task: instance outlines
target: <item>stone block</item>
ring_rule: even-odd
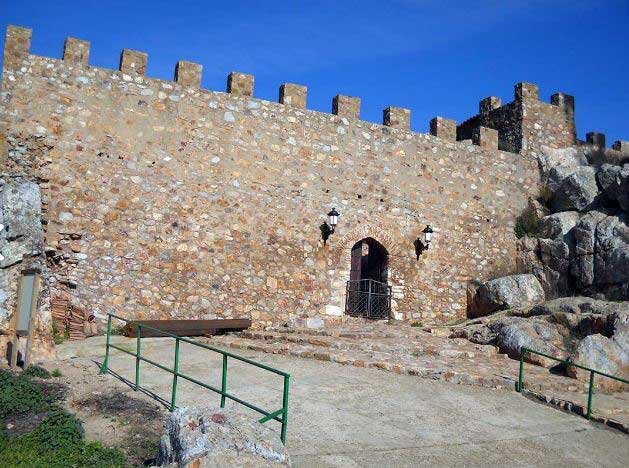
[[[4,69],[16,69],[26,57],[27,58],[30,52],[32,30],[26,28],[10,25],[7,28],[5,39],[4,56]]]
[[[307,87],[295,84],[289,83],[285,83],[280,86],[279,93],[279,102],[285,105],[298,108],[304,109],[306,108],[307,92]]]
[[[332,109],[332,113],[341,117],[354,118],[358,119],[360,112],[361,99],[357,97],[353,97],[342,95],[337,95],[333,97]]]
[[[203,67],[199,64],[186,61],[178,61],[175,70],[175,81],[179,84],[183,86],[195,87],[196,88],[200,87]]]
[[[618,140],[611,146],[614,150],[629,154],[629,141],[622,140]]]
[[[227,88],[227,92],[234,95],[239,96],[253,96],[254,86],[254,77],[253,75],[236,72],[235,71],[228,74]]]
[[[395,128],[398,128],[406,130],[410,130],[410,110],[403,108],[390,106],[383,110],[383,125]]]
[[[588,132],[586,135],[586,139],[587,143],[593,146],[596,146],[600,148],[605,148],[606,144],[606,139],[605,134],[598,132]]]
[[[479,102],[479,114],[487,114],[493,110],[497,109],[502,106],[500,97],[490,96],[483,99]]]
[[[481,126],[474,130],[472,136],[472,140],[474,144],[484,148],[491,149],[498,149],[498,132],[497,130]]]
[[[147,65],[148,55],[145,53],[139,51],[128,49],[123,49],[121,53],[120,60],[119,70],[126,73],[136,73],[140,75],[145,75]]]
[[[430,132],[432,135],[448,141],[456,141],[456,121],[449,119],[437,116],[430,121]]]
[[[515,97],[516,101],[535,101],[539,100],[539,89],[537,85],[531,83],[522,82],[515,84]]]
[[[63,60],[70,63],[84,66],[88,65],[90,49],[90,42],[70,37],[65,40],[63,52]]]

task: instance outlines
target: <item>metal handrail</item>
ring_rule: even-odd
[[[170,409],[171,412],[176,408],[177,388],[177,381],[179,377],[203,387],[221,395],[220,407],[224,409],[227,398],[264,415],[258,422],[265,423],[272,419],[281,423],[281,440],[285,445],[288,417],[288,402],[290,378],[290,374],[218,348],[200,343],[194,340],[176,335],[171,333],[109,313],[108,318],[105,357],[100,369],[100,374],[105,374],[108,370],[109,353],[111,348],[136,357],[135,381],[134,390],[141,389],[140,382],[140,362],[146,362],[173,375]],[[227,369],[228,357],[279,375],[283,377],[283,391],[282,408],[272,412],[266,411],[227,392]],[[221,389],[205,383],[179,372],[179,352],[180,342],[186,343],[221,354],[223,356],[222,369]],[[175,339],[175,352],[173,368],[169,368],[145,357],[141,356],[141,329],[151,330]],[[110,343],[112,318],[129,323],[134,323],[137,328],[136,351],[135,353]]]
[[[587,413],[587,419],[591,419],[592,401],[594,390],[594,376],[597,374],[621,382],[625,384],[629,384],[629,381],[617,376],[612,375],[566,360],[561,359],[547,354],[524,347],[521,347],[520,356],[519,374],[517,391],[521,393],[524,388],[524,384],[523,380],[524,376],[524,356],[526,352],[533,354],[539,355],[567,365],[579,368],[590,372]]]

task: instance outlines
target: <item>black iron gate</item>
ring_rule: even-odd
[[[346,300],[345,313],[352,316],[378,319],[389,318],[391,307],[391,286],[371,279],[364,279],[362,280],[353,280],[347,281],[346,290]]]

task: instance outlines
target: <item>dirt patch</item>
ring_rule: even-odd
[[[161,407],[156,404],[132,397],[121,391],[115,391],[111,393],[92,392],[92,394],[82,399],[73,401],[72,406],[77,409],[93,411],[106,416],[113,415],[119,420],[129,424],[144,424],[149,420],[159,419],[162,415]]]
[[[140,466],[150,462],[156,454],[158,441],[163,431],[163,422],[165,418],[165,411],[162,406],[156,403],[132,396],[127,392],[111,389],[111,391],[92,391],[89,395],[73,399],[70,403],[70,408],[80,416],[89,435],[107,445],[115,446],[123,451],[127,458],[127,462],[135,466]]]
[[[29,412],[6,417],[2,422],[4,430],[8,436],[16,437],[33,431],[38,424],[47,416],[48,412],[35,413]]]

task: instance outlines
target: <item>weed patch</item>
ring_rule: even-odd
[[[84,432],[80,420],[55,404],[64,395],[59,386],[33,380],[50,374],[44,368],[32,366],[20,374],[0,369],[0,421],[2,425],[0,431],[0,467],[122,467],[125,463],[124,457],[120,451],[104,447],[98,443],[86,443],[83,439]]]

